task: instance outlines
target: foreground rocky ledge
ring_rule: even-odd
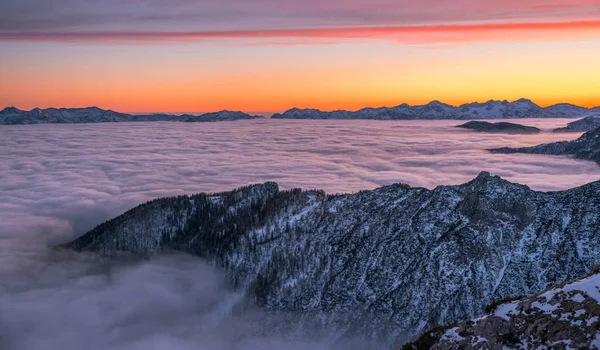
[[[457,326],[441,327],[426,332],[416,341],[404,346],[405,350],[420,349],[540,349],[600,349],[600,275],[597,267],[594,274],[570,283],[558,285],[544,292],[512,301],[489,305],[489,314],[476,319],[460,322]]]

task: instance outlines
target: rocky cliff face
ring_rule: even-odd
[[[596,273],[592,275],[570,283],[556,286],[545,292],[510,302],[490,306],[490,313],[480,318],[461,322],[456,326],[445,327],[425,332],[416,342],[404,345],[405,349],[509,349],[600,349],[600,274]]]
[[[493,153],[503,153],[507,154],[514,153],[544,154],[555,155],[570,155],[576,158],[581,159],[594,161],[600,164],[600,127],[586,133],[578,139],[573,141],[565,141],[539,145],[534,147],[514,148],[501,148],[489,150]]]
[[[339,328],[340,334],[364,334],[391,342],[407,340],[428,328],[481,315],[488,304],[502,298],[535,293],[553,284],[583,275],[600,260],[600,181],[567,191],[542,193],[482,172],[475,180],[459,186],[442,186],[433,190],[397,185],[346,195],[327,195],[321,191],[279,191],[276,183],[265,183],[222,194],[186,196],[156,200],[140,206],[111,221],[104,223],[66,246],[71,249],[100,252],[109,255],[121,252],[152,254],[166,250],[184,251],[204,257],[226,271],[232,286],[246,295],[239,304],[255,303],[268,310],[297,312],[320,324]]]

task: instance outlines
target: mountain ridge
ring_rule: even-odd
[[[364,119],[387,120],[422,120],[450,119],[454,120],[497,119],[544,118],[576,118],[585,117],[587,113],[600,111],[600,107],[588,108],[566,103],[561,103],[542,108],[530,100],[522,98],[513,102],[492,100],[482,103],[478,102],[466,103],[459,106],[455,106],[435,100],[427,104],[411,106],[405,103],[394,107],[363,108],[355,111],[340,110],[326,111],[315,109],[300,109],[295,107],[284,112],[274,114],[271,118],[278,119]]]
[[[367,107],[354,111],[341,110],[325,111],[310,108],[306,109],[292,108],[282,113],[275,113],[270,117],[274,119],[358,119],[381,120],[455,120],[500,119],[548,118],[583,118],[600,112],[600,106],[589,108],[567,103],[560,103],[545,107],[541,107],[530,100],[522,98],[512,102],[507,101],[491,100],[482,103],[478,102],[467,103],[457,106],[448,104],[435,100],[423,105],[416,105],[412,106],[405,103],[392,107]],[[182,121],[195,122],[252,119],[265,118],[238,111],[221,110],[223,111],[205,113],[200,115],[158,113],[136,114],[122,113],[109,109],[105,110],[95,106],[80,108],[35,108],[29,111],[19,109],[13,106],[9,106],[0,111],[0,124],[79,123],[116,122],[145,121]]]
[[[137,115],[117,112],[112,110],[106,110],[93,106],[94,107],[76,108],[47,108],[45,109],[35,108],[29,111],[20,110],[14,107],[7,107],[0,111],[0,124],[11,125],[17,124],[80,123],[132,122],[172,121],[173,122],[205,122],[226,121],[256,119],[261,119],[264,117],[250,115],[242,112],[225,110],[197,115],[184,114],[180,115],[160,114],[143,114]]]
[[[595,114],[590,114],[583,118],[572,122],[568,123],[566,127],[554,129],[553,132],[584,132],[593,130],[600,127],[600,113],[593,113]]]
[[[462,125],[458,125],[455,127],[460,128],[469,129],[478,132],[497,133],[520,134],[535,134],[541,132],[541,130],[535,127],[527,126],[519,124],[504,122],[500,122],[494,123],[479,121],[470,121]]]
[[[493,149],[488,150],[492,153],[505,154],[523,153],[528,154],[568,155],[570,155],[578,159],[594,161],[600,165],[600,127],[599,127],[585,133],[578,139],[570,141],[562,141],[529,147],[513,148],[506,147]]]
[[[565,191],[539,192],[482,171],[475,179],[461,185],[439,186],[432,190],[397,184],[350,194],[330,195],[318,190],[303,191],[298,189],[281,191],[276,183],[268,182],[214,195],[200,194],[159,199],[139,206],[97,227],[62,247],[82,251],[93,251],[108,255],[123,253],[145,256],[171,250],[186,252],[202,257],[225,270],[231,285],[245,295],[239,307],[251,303],[272,311],[299,312],[314,316],[312,321],[338,328],[342,334],[361,334],[386,340],[389,344],[410,340],[425,329],[481,315],[488,304],[502,298],[535,293],[556,283],[576,278],[588,272],[600,259],[600,181]],[[338,317],[352,311],[352,315],[341,324]]]

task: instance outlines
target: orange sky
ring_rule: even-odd
[[[567,102],[590,107],[600,105],[600,19],[581,18],[576,20],[560,21],[499,22],[378,26],[352,26],[309,29],[146,31],[34,31],[0,30],[0,107],[13,106],[23,109],[54,107],[81,107],[93,105],[125,112],[197,112],[227,109],[250,111],[282,111],[292,107],[325,109],[357,109],[367,106],[392,106],[402,103],[423,104],[435,99],[455,105],[476,101],[528,98],[543,106],[561,102]]]

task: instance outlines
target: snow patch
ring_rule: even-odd
[[[497,308],[494,314],[498,317],[502,318],[507,321],[510,320],[510,315],[512,315],[516,314],[516,309],[519,303],[519,301],[515,301],[510,303],[501,305]]]
[[[452,341],[459,342],[465,339],[465,338],[459,335],[458,332],[458,328],[452,328],[444,333],[444,334],[441,338],[441,340],[446,341]]]
[[[571,297],[571,300],[579,303],[583,302],[585,299],[585,298],[581,293],[577,293]]]
[[[600,283],[600,274],[597,274],[581,280],[568,285],[563,288],[563,292],[578,291],[583,292],[600,304],[600,293],[599,289]]]

